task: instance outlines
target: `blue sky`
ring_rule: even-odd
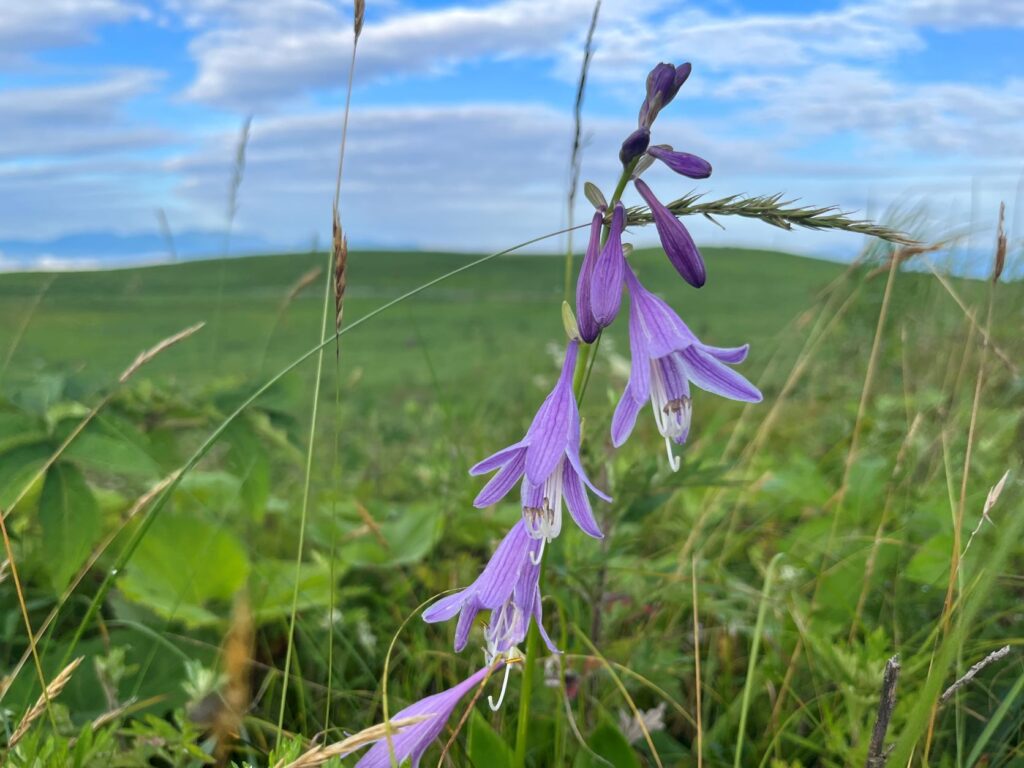
[[[239,247],[293,248],[328,239],[343,91],[351,48],[351,5],[344,0],[16,0],[0,20],[0,267],[83,265],[160,257],[160,246],[113,244],[112,236],[148,235],[159,244],[156,210],[162,209],[184,248],[216,248],[196,233],[223,231],[239,126],[252,114],[252,132],[234,227]],[[775,193],[879,216],[894,206],[928,205],[927,235],[972,231],[978,247],[987,246],[999,201],[1006,200],[1017,238],[1024,227],[1013,207],[1024,171],[1024,0],[853,0],[849,2],[604,0],[584,113],[584,177],[608,189],[617,177],[617,144],[634,127],[646,72],[657,61],[693,61],[694,73],[677,100],[659,119],[654,140],[705,156],[716,168],[711,180],[695,182],[655,171],[649,182],[666,199],[697,189],[712,194]],[[370,0],[356,71],[342,214],[354,245],[494,250],[563,226],[572,102],[592,0],[494,0],[462,4],[437,0]],[[726,231],[694,219],[692,228],[699,243],[760,245],[834,257],[853,254],[863,243],[853,236],[780,232],[751,221],[725,221]],[[653,233],[637,232],[634,243],[651,243]]]

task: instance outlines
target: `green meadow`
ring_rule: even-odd
[[[350,256],[341,336],[324,347],[308,493],[305,478],[318,361],[315,353],[233,418],[249,394],[320,341],[327,295],[329,334],[335,312],[326,253],[286,254],[96,272],[0,274],[0,498],[17,570],[4,566],[0,646],[6,675],[0,689],[10,765],[287,765],[316,741],[330,744],[386,718],[381,681],[387,669],[388,713],[463,679],[482,664],[480,627],[462,655],[451,652],[452,624],[428,626],[415,615],[426,600],[471,581],[520,512],[517,492],[490,510],[472,508],[482,481],[466,473],[471,464],[520,438],[558,373],[563,345],[564,258],[505,255],[461,272],[371,317],[376,308],[479,257],[458,254],[355,251]],[[594,508],[607,537],[596,544],[569,524],[544,558],[544,623],[564,653],[515,670],[504,707],[493,713],[482,700],[462,724],[456,715],[424,764],[511,767],[520,711],[529,716],[528,766],[865,766],[876,725],[886,661],[899,654],[900,677],[884,742],[890,765],[1024,765],[1024,679],[1020,623],[1024,285],[936,277],[919,262],[890,271],[885,248],[873,248],[854,268],[771,251],[707,248],[708,285],[697,292],[684,284],[660,251],[638,251],[630,258],[643,282],[669,302],[704,342],[721,346],[752,345],[741,371],[764,391],[764,403],[749,406],[695,393],[692,435],[673,474],[648,409],[626,447],[611,449],[610,418],[628,375],[629,352],[624,321],[602,338],[582,404],[584,464],[615,502]],[[47,683],[78,656],[84,659],[15,741],[12,735]],[[139,352],[200,321],[206,325],[118,382]],[[219,436],[161,506],[153,501],[214,432]],[[1004,644],[1011,648],[943,700],[943,690]],[[533,683],[528,709],[518,706],[526,674]],[[34,659],[25,620],[40,635]],[[985,503],[1008,470],[1000,495]]]

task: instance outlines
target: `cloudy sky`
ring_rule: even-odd
[[[349,0],[9,0],[0,20],[0,263],[59,264],[141,256],[159,236],[158,209],[185,248],[217,248],[225,222],[235,149],[243,121],[253,116],[247,162],[237,201],[234,248],[304,247],[327,239],[351,35]],[[776,192],[871,215],[927,201],[935,233],[973,223],[984,240],[1000,199],[1013,209],[1024,164],[1024,0],[859,0],[813,3],[790,0],[604,0],[584,112],[584,177],[608,189],[617,175],[616,146],[635,124],[646,72],[657,61],[693,61],[694,74],[656,126],[655,140],[702,155],[714,163],[714,176],[703,183],[656,173],[649,180],[665,199],[696,189],[715,195]],[[573,99],[592,0],[371,0],[359,49],[343,195],[343,215],[353,244],[482,250],[500,248],[563,226]],[[726,221],[727,230],[694,220],[697,242],[751,244],[833,256],[854,252],[862,244],[857,237],[778,232],[755,222]]]

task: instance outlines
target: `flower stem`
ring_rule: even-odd
[[[516,739],[513,763],[514,768],[525,768],[526,749],[528,740],[529,720],[529,704],[531,696],[533,683],[535,662],[539,652],[539,632],[535,623],[531,622],[528,632],[525,659],[523,666],[523,679],[521,687],[518,713]]]

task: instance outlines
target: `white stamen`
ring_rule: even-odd
[[[669,465],[673,472],[677,472],[680,466],[680,458],[673,453],[672,443],[671,438],[665,437],[665,441]]]
[[[544,483],[542,507],[524,507],[527,531],[531,538],[549,541],[557,537],[560,532],[562,521],[563,475],[564,456],[558,462],[553,470]],[[539,559],[534,559],[532,552],[531,561],[539,565]]]
[[[673,440],[677,441],[688,433],[691,421],[692,407],[690,398],[685,394],[670,400],[663,372],[657,360],[651,360],[651,403],[657,428],[665,440],[669,464],[673,471],[679,471],[680,459],[674,455],[671,443]]]
[[[488,703],[491,710],[496,711],[500,708],[506,693],[511,667],[507,662],[505,665],[502,685],[497,702],[494,701],[492,696],[488,695]]]

